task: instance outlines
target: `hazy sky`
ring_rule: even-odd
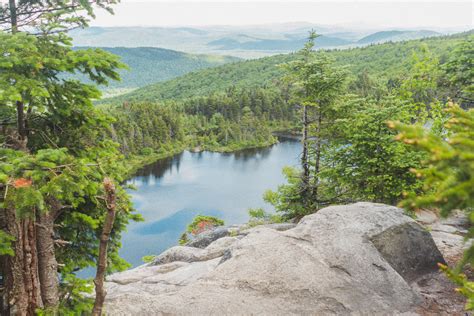
[[[111,26],[151,26],[216,25],[241,25],[275,23],[302,21],[328,25],[343,24],[354,24],[356,26],[393,27],[421,27],[425,26],[450,27],[473,27],[473,2],[464,0],[444,1],[434,0],[430,1],[418,0],[413,1],[387,0],[358,1],[338,0],[317,0],[301,2],[297,1],[274,1],[269,0],[249,1],[224,0],[216,1],[180,0],[123,0],[115,9],[116,15],[112,16],[104,12],[99,13],[92,25]]]

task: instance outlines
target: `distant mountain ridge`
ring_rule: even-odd
[[[286,39],[276,40],[278,39],[254,39],[244,42],[229,38],[224,38],[207,43],[208,45],[220,50],[255,50],[270,51],[274,50],[279,51],[295,51],[301,48],[308,39],[304,37],[300,38],[294,38],[288,34]],[[352,42],[336,37],[321,36],[316,39],[316,45],[319,47],[335,47],[352,44]]]
[[[228,55],[246,58],[253,58],[291,52],[298,50],[302,48],[310,30],[314,29],[320,36],[316,41],[316,48],[339,48],[360,46],[391,41],[393,42],[442,35],[441,33],[429,30],[403,30],[365,31],[316,25],[308,23],[287,24],[252,26],[164,27],[93,27],[83,30],[75,30],[71,32],[75,46],[114,47],[157,47],[187,52],[196,53]]]
[[[374,33],[364,37],[356,42],[362,44],[369,44],[380,43],[388,41],[396,41],[409,40],[430,37],[443,35],[437,32],[428,30],[412,31],[401,31],[393,30],[391,31],[382,31]]]

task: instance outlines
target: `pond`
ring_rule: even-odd
[[[239,224],[248,221],[248,209],[259,207],[272,211],[271,206],[265,203],[261,197],[267,189],[274,189],[285,181],[281,171],[284,166],[298,166],[301,144],[292,138],[281,138],[279,143],[267,148],[252,149],[231,153],[216,153],[208,152],[194,153],[186,151],[173,157],[158,161],[141,169],[127,183],[136,186],[136,190],[130,192],[135,207],[144,218],[144,222],[130,224],[122,239],[123,246],[120,255],[134,266],[142,264],[141,258],[146,255],[158,254],[170,247],[176,245],[181,234],[196,215],[209,215],[216,216],[224,220],[226,224]]]

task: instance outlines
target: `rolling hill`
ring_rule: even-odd
[[[129,70],[120,70],[122,80],[118,82],[112,82],[104,91],[118,90],[129,90],[178,77],[190,72],[202,69],[221,65],[240,60],[236,57],[209,55],[190,54],[166,49],[147,47],[133,48],[117,47],[115,48],[102,48],[105,50],[121,57],[122,61],[129,66]]]
[[[248,50],[271,51],[295,51],[303,47],[307,39],[303,36],[298,36],[298,37],[287,35],[285,39],[259,39],[251,38],[247,41],[241,41],[231,38],[224,38],[208,43],[208,45],[220,50]],[[335,47],[352,44],[351,42],[340,38],[327,36],[322,35],[316,39],[316,45],[319,47]]]
[[[243,88],[272,86],[282,76],[282,71],[277,65],[287,62],[295,58],[295,54],[284,54],[234,63],[190,73],[178,78],[144,87],[118,97],[102,100],[101,103],[118,103],[126,101],[153,101],[188,98],[195,96],[202,96],[222,91],[231,87]],[[449,36],[393,43],[388,43],[356,48],[340,50],[332,50],[326,51],[341,65],[348,65],[350,71],[355,75],[363,71],[367,71],[373,75],[385,77],[392,75],[402,74],[407,70],[409,58],[421,45],[425,45],[442,60],[456,44],[469,36],[473,35],[473,31]]]
[[[364,37],[356,42],[359,44],[368,44],[381,43],[391,41],[397,41],[417,39],[436,36],[442,35],[440,33],[432,31],[427,30],[415,31],[400,31],[394,30],[392,31],[383,31],[374,33]]]

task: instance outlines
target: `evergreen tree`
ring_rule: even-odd
[[[324,154],[326,166],[323,177],[327,183],[328,195],[340,201],[371,201],[395,205],[401,198],[404,192],[418,192],[420,185],[419,180],[408,170],[420,166],[423,155],[406,145],[395,141],[395,132],[387,127],[387,121],[396,120],[407,123],[411,122],[411,105],[393,96],[388,95],[379,100],[371,98],[347,98],[339,110],[338,118],[334,122],[332,130],[334,140],[326,149]]]
[[[117,182],[117,216],[108,249],[110,270],[123,268],[125,264],[118,256],[121,232],[132,217],[128,197],[119,184],[122,180],[122,170],[117,164],[119,157],[115,144],[107,140],[106,133],[111,121],[92,105],[91,99],[100,97],[100,92],[92,85],[86,85],[71,79],[62,79],[62,73],[82,73],[96,84],[106,84],[108,79],[118,79],[117,68],[123,67],[117,57],[96,49],[72,50],[70,38],[63,32],[67,29],[87,25],[87,17],[93,15],[93,5],[108,8],[110,1],[96,1],[92,4],[86,1],[10,1],[0,11],[0,27],[9,32],[0,32],[0,51],[5,52],[0,55],[0,104],[2,125],[0,157],[0,189],[2,197],[0,227],[8,233],[7,241],[11,243],[14,255],[1,257],[1,273],[5,282],[3,297],[2,312],[32,315],[39,309],[57,310],[60,304],[63,308],[89,308],[76,294],[88,289],[83,286],[80,291],[71,288],[72,284],[85,285],[74,278],[74,272],[96,264],[100,233],[107,207],[101,198],[104,194],[103,180],[106,176]],[[6,236],[2,233],[2,246]],[[64,290],[68,291],[67,295],[60,295]],[[80,306],[70,306],[80,301]]]
[[[324,145],[331,141],[331,136],[328,129],[334,117],[335,103],[339,96],[343,94],[347,73],[345,69],[335,66],[333,61],[326,53],[313,53],[314,41],[317,35],[312,31],[305,46],[300,52],[301,58],[283,66],[288,73],[286,79],[291,81],[294,86],[295,102],[302,106],[302,136],[303,150],[301,160],[302,171],[300,195],[302,203],[306,212],[316,211],[323,205],[330,202],[321,193],[321,166],[323,149]],[[310,136],[315,140],[310,142]]]

